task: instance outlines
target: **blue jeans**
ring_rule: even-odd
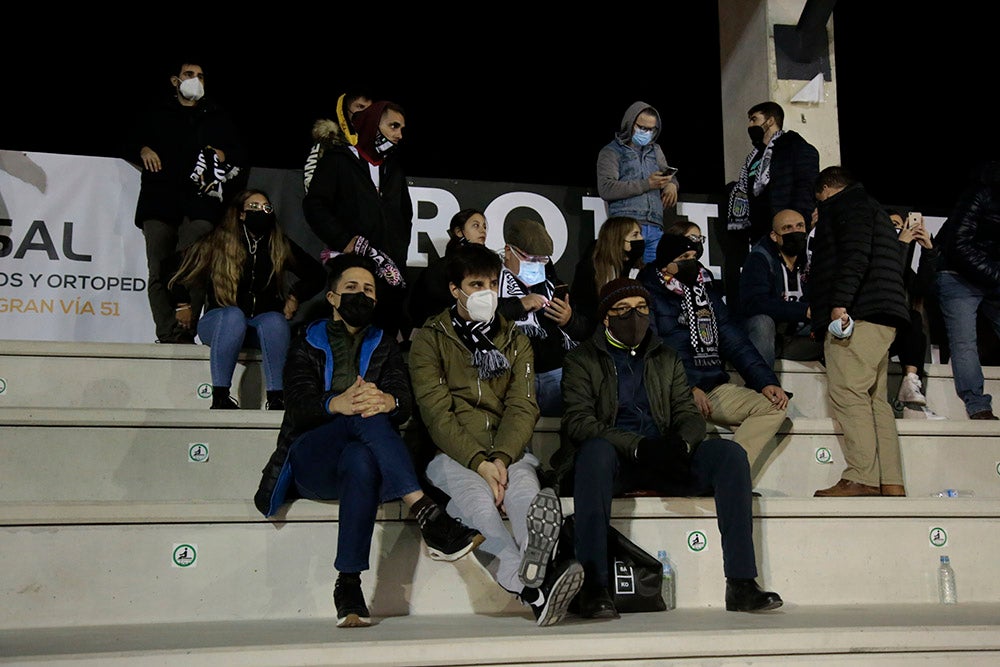
[[[752,493],[749,462],[746,452],[737,442],[725,439],[705,439],[696,449],[691,462],[691,476],[687,483],[677,483],[659,479],[647,469],[632,461],[624,461],[610,442],[599,437],[582,442],[576,454],[573,476],[573,490],[575,521],[575,555],[585,570],[585,580],[608,587],[607,536],[611,518],[612,497],[631,490],[652,489],[669,496],[696,496],[714,492],[725,576],[736,578],[756,578],[757,572],[752,535]]]
[[[211,347],[210,366],[213,386],[230,387],[240,351],[245,346],[260,349],[262,353],[266,390],[283,390],[283,371],[290,340],[290,327],[283,314],[275,311],[266,312],[248,319],[239,307],[219,307],[207,311],[199,320],[198,333],[202,342]]]
[[[940,306],[947,333],[956,392],[965,404],[966,411],[970,415],[981,411],[992,410],[991,396],[984,393],[984,378],[980,361],[977,337],[977,313],[981,310],[1000,335],[1000,288],[987,289],[970,282],[955,272],[943,271],[937,274],[936,283]]]
[[[645,241],[645,246],[643,259],[645,263],[649,264],[654,262],[656,257],[656,249],[659,241],[663,234],[663,230],[661,226],[652,224],[640,223],[640,227],[642,235]]]
[[[541,373],[536,373],[535,379],[536,397],[541,417],[563,417],[563,405],[561,383],[563,368],[558,368]]]
[[[338,541],[335,568],[341,572],[355,573],[369,569],[369,556],[377,511],[380,502],[397,499],[420,489],[409,452],[403,440],[387,416],[381,415],[366,418],[356,415],[339,415],[330,422],[303,434],[290,447],[289,460],[296,487],[301,497],[316,500],[339,500]]]

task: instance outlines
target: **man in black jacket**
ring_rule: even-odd
[[[813,186],[819,170],[819,157],[817,149],[796,132],[783,130],[784,112],[780,105],[770,100],[753,106],[747,112],[748,124],[747,131],[753,146],[728,194],[725,243],[726,270],[724,277],[728,302],[735,304],[739,303],[739,273],[751,246],[770,232],[773,219],[778,212],[787,209],[798,211],[805,220],[811,220],[815,205]]]
[[[164,261],[206,234],[217,225],[229,199],[245,185],[246,150],[236,127],[228,113],[205,95],[203,67],[199,64],[185,61],[170,78],[173,93],[141,116],[125,142],[123,158],[142,167],[141,185],[134,222],[144,233],[148,271],[147,292],[158,343],[194,343],[194,328],[184,329],[178,325],[166,285],[170,277],[161,274]],[[192,310],[196,322],[204,302],[204,290],[195,290],[192,294]]]
[[[416,518],[431,559],[451,561],[461,558],[485,540],[482,535],[446,514],[421,488],[409,452],[397,429],[410,417],[413,402],[408,374],[396,342],[371,323],[377,298],[374,262],[358,254],[342,254],[330,260],[327,299],[332,309],[331,317],[313,322],[291,345],[285,368],[286,408],[276,447],[265,468],[254,501],[258,510],[267,518],[275,515],[282,504],[297,497],[319,500],[339,499],[337,552],[334,564],[339,574],[333,591],[339,627],[367,627],[372,622],[361,588],[360,573],[369,568],[369,555],[379,504],[400,498]]]
[[[823,338],[829,393],[835,417],[844,431],[843,452],[846,467],[837,485],[816,491],[815,496],[905,496],[895,415],[887,400],[888,351],[894,339],[897,327],[909,325],[909,316],[903,285],[903,248],[885,211],[843,167],[833,165],[821,171],[815,187],[819,213],[810,272],[813,334]]]
[[[413,208],[397,147],[403,136],[405,117],[404,110],[393,102],[380,101],[355,113],[351,120],[358,137],[356,145],[341,143],[325,150],[314,171],[308,191],[303,200],[303,211],[308,225],[330,251],[361,254],[374,258],[380,287],[380,300],[375,322],[393,338],[406,325],[404,304],[406,293],[405,268],[412,225]]]
[[[961,196],[954,210],[942,227],[937,239],[940,250],[937,277],[937,290],[947,332],[956,391],[963,401],[970,419],[997,420],[993,412],[991,395],[984,393],[984,381],[977,340],[977,315],[982,312],[1000,335],[1000,163],[991,163],[981,170],[979,180]]]

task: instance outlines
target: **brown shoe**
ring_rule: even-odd
[[[833,486],[826,489],[817,490],[814,494],[814,497],[846,497],[869,496],[880,496],[881,492],[879,487],[866,485],[844,479],[841,479],[838,483]]]
[[[905,487],[900,484],[882,484],[880,487],[882,496],[887,496],[902,497],[906,496]]]

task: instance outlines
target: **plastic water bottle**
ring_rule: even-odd
[[[974,497],[975,495],[974,491],[970,490],[950,489],[945,489],[929,494],[933,497],[956,498]]]
[[[661,563],[662,569],[662,576],[661,593],[667,610],[673,610],[676,606],[676,600],[675,573],[665,550],[659,550],[657,554],[657,560]]]
[[[943,604],[957,604],[957,596],[955,575],[950,563],[949,557],[944,555],[940,557],[940,564],[938,568],[938,581],[940,602]]]

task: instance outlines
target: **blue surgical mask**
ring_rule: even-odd
[[[646,146],[652,141],[653,133],[651,130],[636,130],[633,132],[632,139],[633,143],[640,146]]]
[[[545,281],[545,264],[541,262],[529,262],[521,260],[520,263],[520,269],[518,275],[519,280],[530,287]]]

